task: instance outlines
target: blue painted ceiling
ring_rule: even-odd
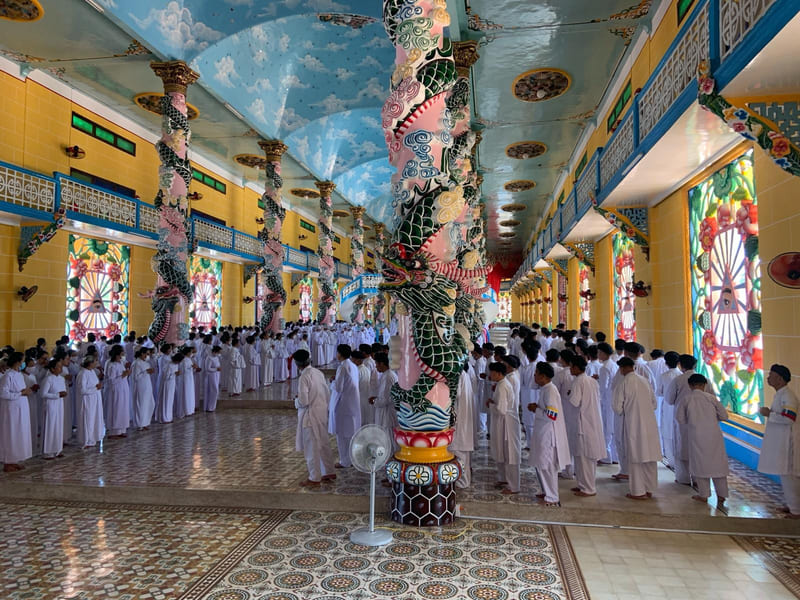
[[[338,201],[366,206],[371,219],[390,224],[392,211],[388,185],[392,173],[380,125],[380,109],[386,97],[395,54],[381,25],[381,0],[92,0],[104,10],[98,13],[83,0],[43,0],[44,18],[31,24],[0,22],[0,47],[17,62],[36,56],[45,61],[29,61],[32,67],[46,69],[151,128],[159,119],[132,104],[134,94],[161,89],[148,64],[153,58],[186,60],[202,77],[189,91],[188,98],[202,113],[193,123],[193,143],[246,178],[258,178],[258,172],[232,163],[233,155],[244,153],[262,154],[257,145],[258,136],[285,140],[291,156],[284,159],[285,187],[310,187],[312,179],[331,179],[337,183]],[[452,39],[478,39],[480,58],[473,68],[473,123],[484,132],[477,165],[484,175],[483,194],[487,208],[490,251],[520,253],[583,129],[591,119],[636,27],[649,23],[648,0],[449,0]],[[540,102],[522,102],[511,93],[516,76],[533,69],[557,69],[568,74],[571,86],[562,96]],[[506,146],[525,139],[543,142],[549,150],[541,156],[520,161],[505,156]],[[530,191],[510,193],[502,185],[514,179],[531,179],[538,185]],[[139,41],[154,54],[125,55],[131,37]],[[508,203],[523,203],[525,210],[512,214],[500,209]],[[510,230],[518,234],[502,247],[499,234]],[[514,228],[497,223],[512,218],[522,222]],[[314,201],[290,200],[315,211]]]

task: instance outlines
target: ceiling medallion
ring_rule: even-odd
[[[523,204],[515,203],[510,203],[512,204],[507,204],[500,207],[502,211],[503,210],[507,212],[520,212],[526,210],[527,207]]]
[[[345,218],[350,216],[350,212],[346,210],[333,210],[333,217],[340,218]]]
[[[502,238],[511,238],[516,236],[516,232],[501,232],[497,235]]]
[[[522,74],[515,79],[512,85],[512,93],[520,100],[528,102],[536,102],[548,100],[561,95],[567,91],[570,86],[570,78],[565,72],[555,69],[535,69]]]
[[[520,225],[520,221],[519,220],[511,219],[507,219],[509,220],[504,220],[499,222],[498,224],[503,227],[514,227]]]
[[[265,169],[266,157],[254,154],[238,154],[233,157],[234,161],[241,165],[252,168],[259,169]]]
[[[15,21],[30,22],[38,20],[43,16],[44,11],[38,0],[4,0],[0,5],[0,18]]]
[[[508,182],[504,186],[504,190],[511,192],[520,192],[529,190],[533,189],[536,185],[535,181],[529,180],[516,180]]]
[[[319,198],[319,193],[317,190],[309,188],[292,188],[289,193],[294,196],[299,198],[306,199]]]
[[[540,156],[547,151],[547,146],[541,142],[533,141],[525,141],[512,144],[507,147],[505,152],[508,157],[523,160]]]
[[[155,92],[147,92],[136,95],[133,99],[136,104],[141,108],[149,112],[156,114],[161,115],[161,111],[160,100],[164,94]],[[187,110],[187,116],[188,120],[196,119],[200,114],[198,109],[187,102],[186,104]]]
[[[352,14],[336,13],[319,13],[317,16],[322,23],[330,23],[334,25],[350,27],[353,29],[359,29],[366,25],[374,23],[378,20],[372,17]]]

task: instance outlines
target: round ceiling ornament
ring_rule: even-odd
[[[263,155],[249,154],[238,154],[233,157],[234,161],[241,165],[251,168],[258,169],[265,169],[266,159]]]
[[[516,236],[516,232],[501,232],[497,235],[502,238],[511,238]]]
[[[149,112],[160,115],[162,114],[160,102],[164,94],[156,92],[146,92],[134,96],[133,100],[139,107]],[[187,110],[187,116],[188,120],[196,119],[200,114],[198,109],[187,102],[186,104]]]
[[[42,18],[44,11],[38,0],[7,0],[0,3],[0,18],[13,21],[30,22],[36,21]]]
[[[350,216],[350,212],[346,210],[340,210],[336,209],[338,210],[333,210],[333,217],[338,218],[345,218]]]
[[[547,151],[547,147],[544,143],[536,141],[521,141],[510,145],[506,148],[505,152],[508,157],[521,160],[537,157],[542,155]]]
[[[503,227],[515,227],[519,225],[520,225],[520,221],[515,219],[507,219],[509,220],[504,220],[499,222],[498,224]]]
[[[520,212],[525,211],[527,207],[523,204],[517,203],[509,203],[511,204],[506,204],[500,207],[502,211],[511,212]]]
[[[318,190],[309,188],[290,188],[290,194],[296,197],[304,199],[314,199],[319,198],[319,194]]]
[[[533,189],[536,185],[535,181],[529,180],[514,180],[506,183],[504,186],[504,190],[511,192],[520,192],[529,190]]]
[[[571,82],[570,77],[563,71],[556,69],[536,69],[526,72],[517,77],[512,85],[512,92],[515,97],[526,102],[536,102],[548,100],[562,95],[569,89]]]

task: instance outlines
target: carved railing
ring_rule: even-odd
[[[720,55],[723,60],[740,44],[754,24],[760,20],[771,6],[776,3],[776,0],[719,0],[719,23]]]
[[[192,224],[192,230],[193,238],[200,243],[204,242],[210,245],[229,250],[234,248],[233,239],[233,229],[199,218],[191,218]]]
[[[634,120],[632,111],[629,111],[627,115],[618,127],[613,136],[603,150],[600,171],[600,180],[601,188],[604,188],[618,172],[627,159],[633,155],[634,147]]]
[[[383,279],[382,275],[366,273],[356,278],[342,288],[338,294],[340,305],[350,299],[361,295],[372,296],[376,295],[380,293],[379,286]]]
[[[56,184],[54,179],[5,163],[0,162],[0,202],[37,211],[41,211],[52,214],[55,210]]]

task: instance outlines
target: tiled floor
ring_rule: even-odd
[[[568,527],[567,531],[573,547],[592,600],[636,600],[646,598],[717,600],[789,599],[796,597],[764,567],[758,556],[748,553],[729,536]]]
[[[629,600],[649,598],[735,600],[795,598],[788,587],[798,588],[798,577],[785,566],[797,557],[795,543],[784,540],[757,540],[759,547],[738,543],[729,536],[552,526],[520,522],[460,519],[452,526],[437,530],[401,527],[379,518],[376,526],[392,529],[394,541],[380,549],[351,544],[349,532],[366,524],[366,515],[341,512],[237,510],[103,504],[33,502],[29,503],[1,503],[0,538],[0,596],[5,600],[87,600],[112,598],[119,600],[358,600],[386,598],[405,600],[449,598],[465,600]],[[784,554],[784,565],[765,565],[762,549]]]

